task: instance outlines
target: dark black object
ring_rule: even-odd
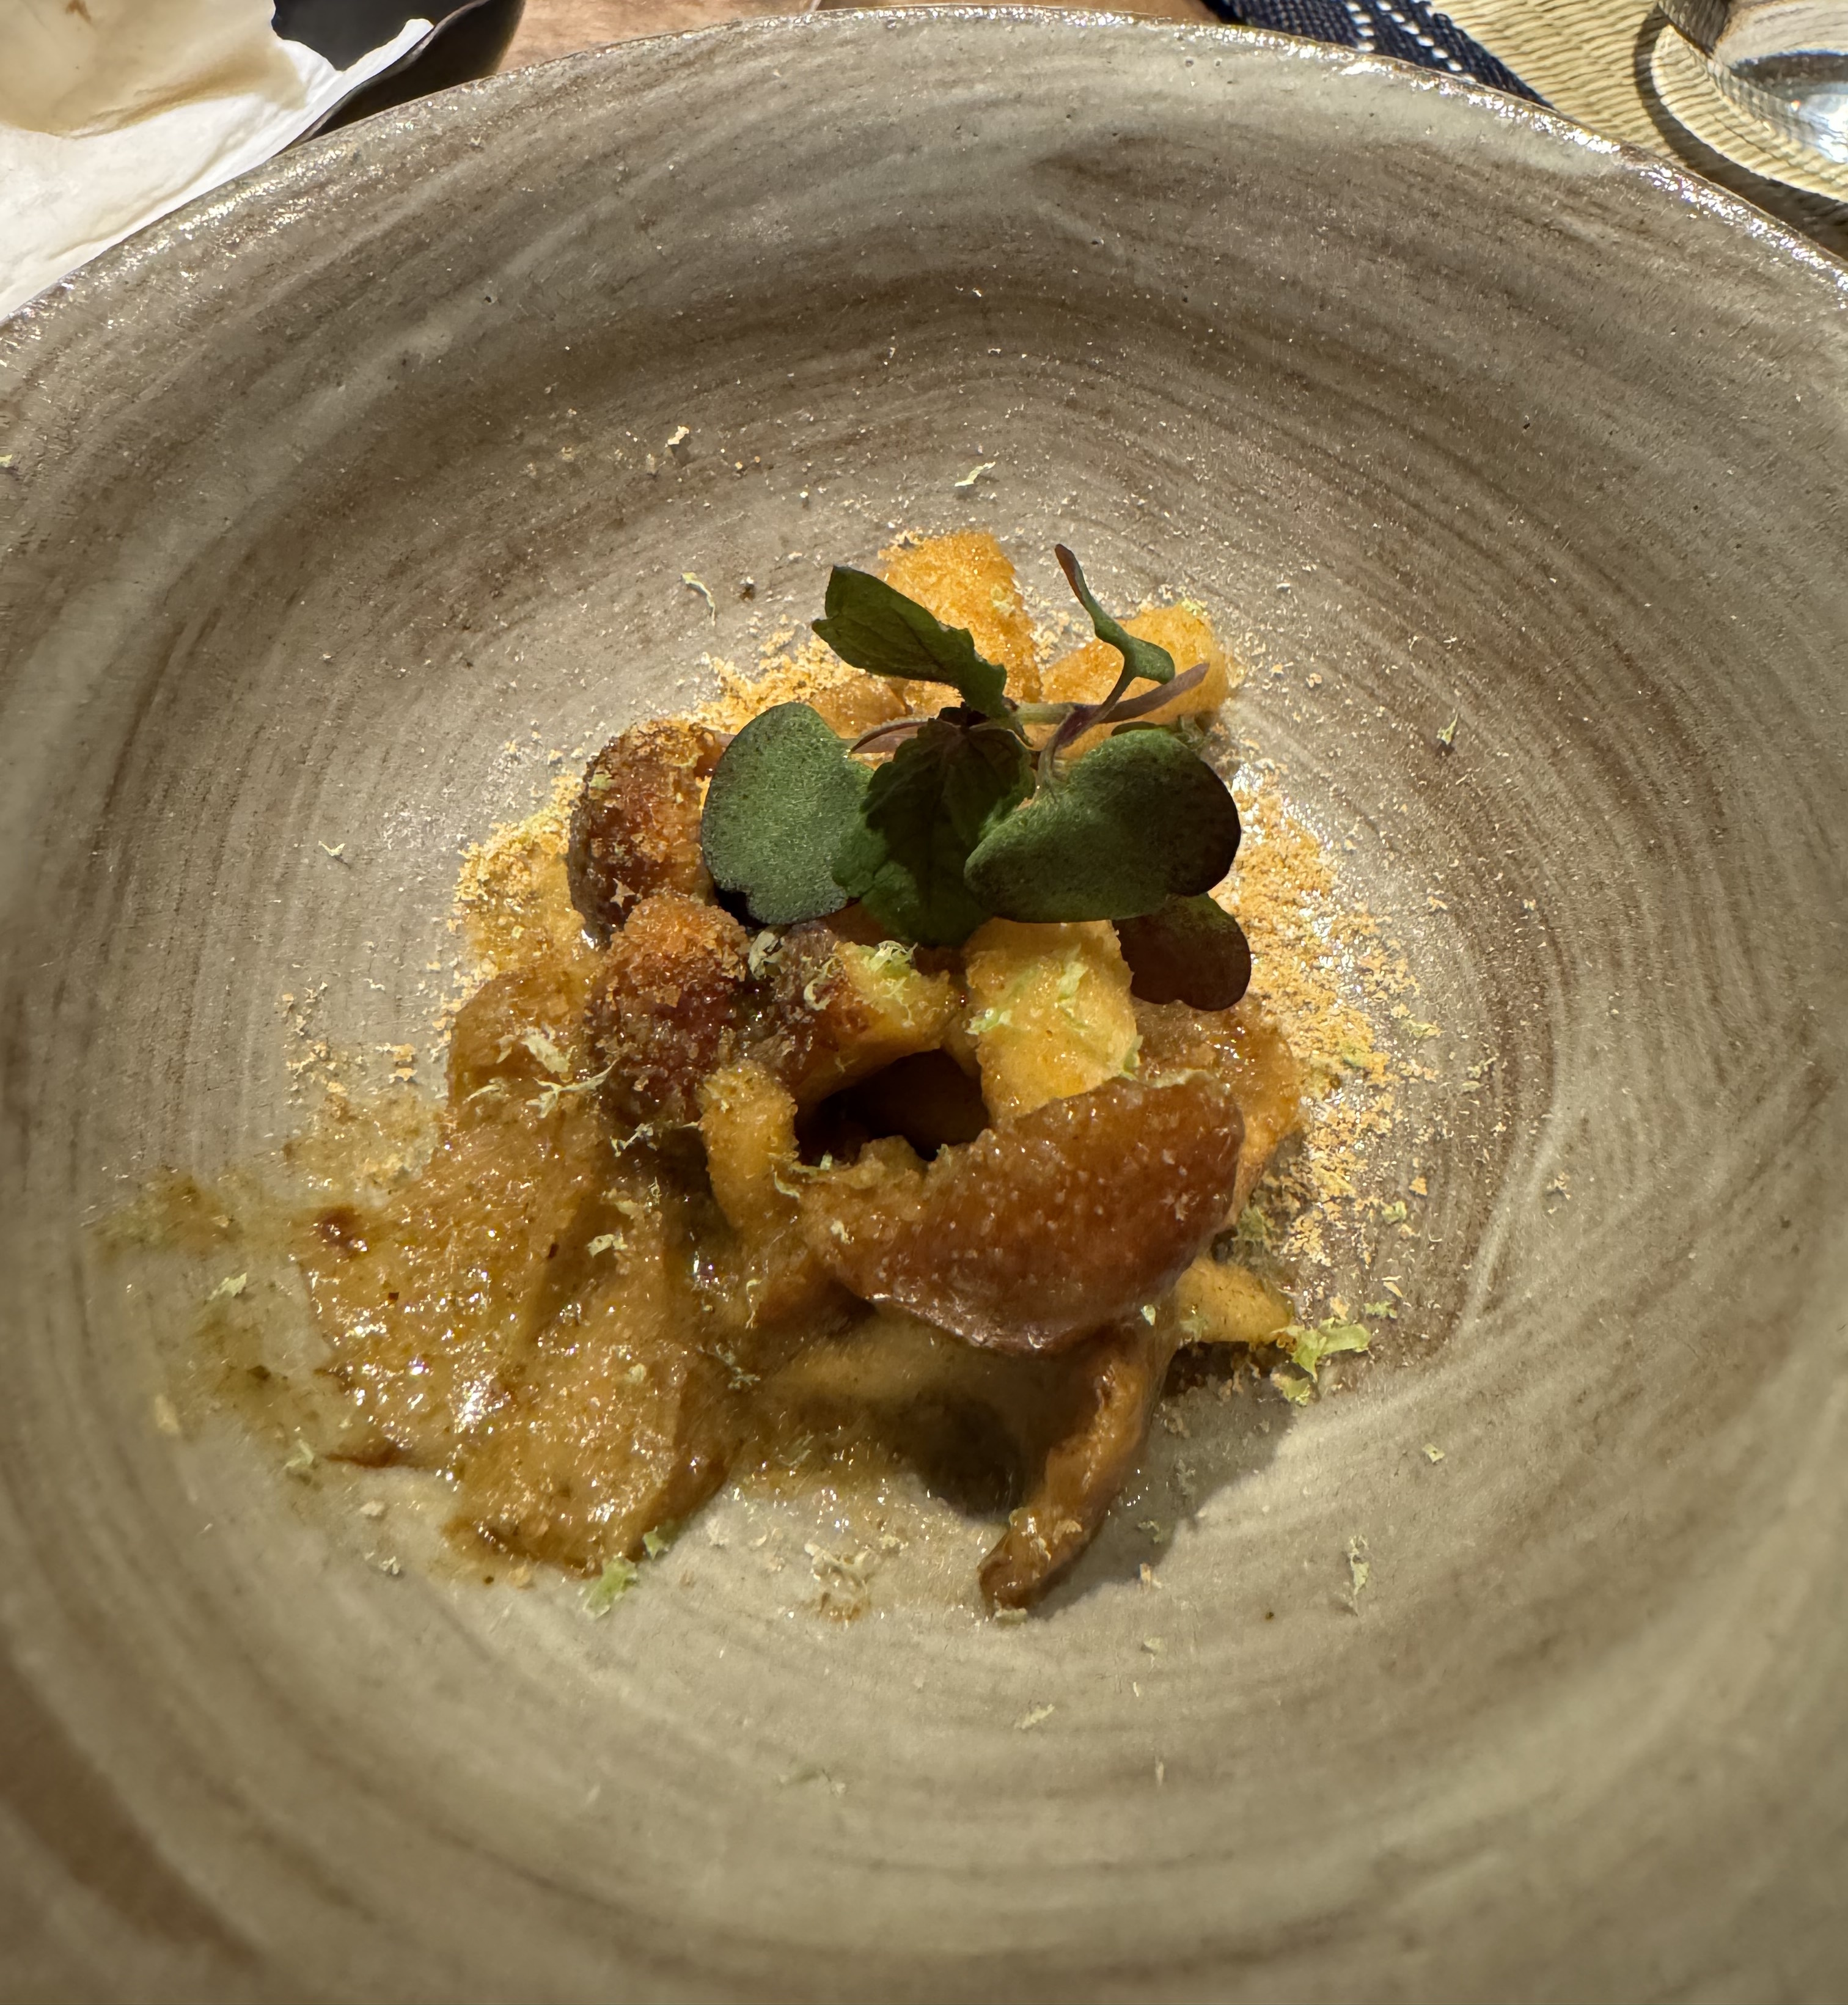
[[[511,41],[523,12],[524,0],[276,0],[272,20],[277,35],[309,46],[339,69],[346,68],[369,51],[391,40],[409,20],[421,16],[433,22],[431,30],[395,64],[338,106],[314,130],[325,132],[437,90],[493,74]]]

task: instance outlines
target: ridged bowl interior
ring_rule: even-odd
[[[312,144],[132,242],[0,329],[0,1993],[20,1999],[1820,1998],[1848,1977],[1848,1672],[1843,903],[1848,272],[1725,196],[1508,100],[1367,60],[1233,33],[992,12],[813,17],[630,46],[460,90]],[[750,658],[749,620],[811,617],[829,560],[974,519],[1028,556],[1063,536],[1114,601],[1186,591],[1224,613],[1259,664],[1237,711],[1419,974],[1435,1075],[1414,1107],[1432,1199],[1403,1269],[1419,1312],[1344,1396],[1196,1445],[1197,1497],[1148,1588],[1117,1550],[1019,1627],[894,1595],[847,1626],[790,1613],[789,1583],[709,1540],[598,1624],[562,1588],[515,1595],[416,1567],[389,1577],[233,1422],[158,1428],[169,1311],[100,1249],[97,1224],[163,1168],[208,1175],[268,1150],[302,1118],[277,1000],[325,983],[323,1034],[343,1048],[428,1036],[460,848],[541,801],[564,747],[707,686],[703,655]]]

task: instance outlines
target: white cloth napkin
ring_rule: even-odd
[[[109,246],[276,153],[429,33],[428,20],[411,19],[393,40],[339,72],[313,50],[274,34],[269,0],[0,0],[0,315],[9,312]]]

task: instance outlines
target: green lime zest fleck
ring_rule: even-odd
[[[1364,1326],[1333,1316],[1312,1328],[1292,1323],[1278,1333],[1274,1341],[1286,1353],[1285,1361],[1271,1375],[1271,1384],[1295,1405],[1306,1406],[1316,1392],[1319,1368],[1329,1356],[1343,1353],[1365,1353],[1370,1349],[1370,1336]]]
[[[618,1556],[606,1561],[598,1578],[586,1588],[581,1599],[585,1613],[593,1618],[606,1616],[617,1601],[635,1585],[639,1572],[634,1562]]]

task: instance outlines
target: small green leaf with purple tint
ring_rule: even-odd
[[[1251,976],[1249,945],[1237,919],[1207,895],[1171,898],[1152,913],[1117,920],[1115,929],[1131,975],[1132,994],[1153,1003],[1185,1002],[1198,1010],[1217,1010],[1230,1008],[1245,995]]]
[[[968,629],[949,627],[921,605],[870,574],[837,564],[830,572],[824,619],[813,623],[814,632],[843,660],[863,670],[890,678],[935,682],[954,689],[968,707],[989,718],[1003,718],[1009,710],[1005,692],[1005,670],[979,655]]]
[[[1156,644],[1133,636],[1104,609],[1088,587],[1076,557],[1066,546],[1055,545],[1055,554],[1071,588],[1089,615],[1097,637],[1118,650],[1123,657],[1125,671],[1129,676],[1165,684],[1175,673],[1172,655]]]

